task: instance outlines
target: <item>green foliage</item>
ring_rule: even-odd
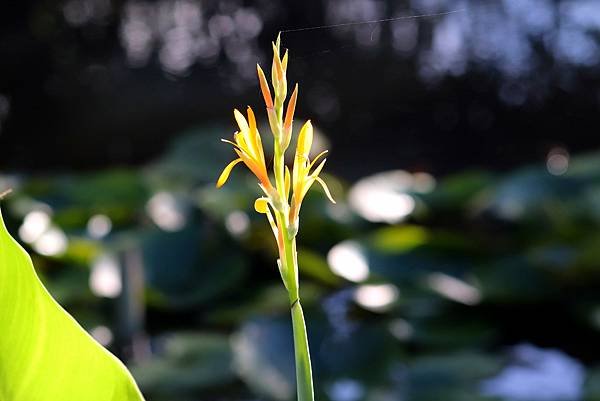
[[[480,393],[481,382],[500,373],[509,361],[511,345],[528,342],[544,348],[557,348],[587,365],[583,400],[598,400],[598,352],[593,345],[600,329],[600,239],[600,155],[573,157],[566,174],[552,177],[543,166],[525,168],[501,175],[476,171],[440,178],[431,193],[406,193],[414,198],[419,212],[394,225],[366,221],[345,202],[346,183],[327,176],[339,205],[332,207],[317,190],[305,200],[298,246],[302,294],[315,379],[316,400],[337,400],[334,389],[349,383],[359,401],[404,400],[491,400]],[[256,194],[256,183],[240,172],[223,189],[214,190],[214,180],[231,149],[219,145],[211,130],[200,130],[189,134],[157,161],[144,168],[42,177],[26,176],[3,204],[7,226],[15,233],[30,210],[48,210],[52,225],[61,229],[69,239],[65,253],[48,256],[37,253],[35,243],[27,243],[39,275],[53,296],[85,327],[108,326],[116,336],[110,349],[120,352],[124,344],[119,338],[119,320],[124,310],[121,301],[96,296],[89,288],[90,270],[99,256],[112,253],[120,262],[123,254],[136,253],[144,265],[145,291],[142,301],[146,318],[140,333],[149,338],[148,358],[135,363],[131,370],[149,401],[195,401],[264,399],[289,400],[295,397],[293,346],[289,304],[274,261],[276,250],[262,216],[248,209]],[[330,248],[347,239],[360,246],[369,267],[369,277],[362,283],[349,282],[332,271],[327,258]],[[184,225],[171,231],[158,225],[147,206],[158,192],[172,195],[176,211],[183,213]],[[356,300],[356,289],[369,284],[395,286],[399,298],[385,310],[372,311]],[[104,213],[114,223],[110,233],[99,240],[89,236],[86,226],[91,216]],[[467,287],[470,298],[450,298],[434,280],[449,280]],[[94,202],[79,191],[98,185],[111,194]],[[231,230],[232,216],[242,223],[240,230]]]
[[[10,236],[0,214],[0,333],[0,399],[14,401],[135,401],[143,398],[132,378],[120,361],[97,343],[55,302],[38,279],[29,256]]]

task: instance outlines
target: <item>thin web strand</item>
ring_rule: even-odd
[[[402,20],[433,17],[443,16],[447,15],[466,11],[466,9],[462,9],[458,9],[445,12],[424,14],[403,16],[398,17],[375,20],[352,22],[343,23],[300,28],[290,29],[281,30],[280,33],[285,33],[305,31],[314,30],[324,29],[328,29],[351,26],[363,25],[380,23],[391,22]]]

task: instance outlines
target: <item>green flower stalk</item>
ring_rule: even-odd
[[[318,182],[323,188],[328,198],[335,203],[326,184],[319,176],[324,166],[326,159],[321,160],[327,151],[322,152],[310,161],[309,156],[313,141],[313,128],[310,121],[306,121],[298,135],[294,160],[291,173],[285,162],[285,153],[292,140],[293,121],[299,86],[296,84],[285,108],[288,87],[286,76],[288,60],[288,51],[280,58],[280,36],[273,44],[273,59],[271,77],[274,99],[263,70],[257,64],[257,69],[260,87],[265,102],[267,114],[274,141],[273,177],[274,186],[268,172],[261,137],[258,131],[254,114],[251,108],[247,108],[247,119],[238,110],[234,110],[234,116],[239,127],[233,136],[234,141],[222,139],[232,145],[238,157],[226,166],[217,182],[217,187],[221,187],[226,181],[235,165],[242,161],[258,179],[259,186],[265,195],[256,200],[254,206],[256,211],[265,215],[272,229],[279,251],[279,258],[277,264],[283,282],[288,292],[292,318],[296,367],[298,401],[314,401],[314,393],[310,355],[305,322],[300,300],[296,240],[299,228],[299,213],[303,199],[313,183]]]

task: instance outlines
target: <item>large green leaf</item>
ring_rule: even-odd
[[[0,401],[119,401],[144,400],[129,373],[120,361],[92,339],[78,324],[50,295],[37,277],[30,257],[8,233],[0,213]]]

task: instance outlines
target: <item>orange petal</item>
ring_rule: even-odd
[[[264,73],[261,67],[257,64],[257,71],[259,79],[259,82],[262,94],[267,108],[274,108],[273,103],[269,87]]]
[[[298,84],[296,84],[293,92],[291,96],[287,107],[284,125],[285,128],[290,128],[292,123],[297,99],[298,91]]]
[[[235,165],[242,161],[242,160],[243,159],[239,158],[231,162],[226,166],[221,174],[218,179],[217,184],[216,182],[216,187],[219,188],[224,185],[228,178],[232,170]]]
[[[245,152],[234,149],[234,150],[239,157],[250,170],[259,178],[260,172],[260,168],[254,159],[246,153]]]
[[[250,131],[256,131],[256,127],[257,128],[255,116],[252,109],[248,105],[247,110],[249,127]]]
[[[257,161],[250,157],[246,154],[236,149],[233,150],[237,153],[244,163],[259,180],[261,184],[263,184],[267,189],[272,187],[266,171],[266,167],[263,165],[261,166]]]

